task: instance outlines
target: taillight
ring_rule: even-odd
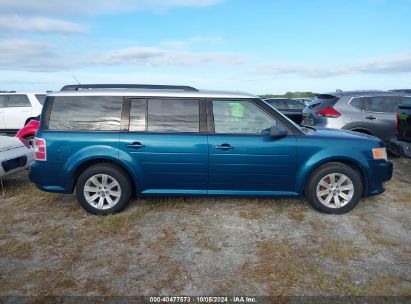
[[[399,113],[397,110],[396,115],[396,132],[398,136],[399,133]]]
[[[333,108],[329,107],[330,108],[327,108],[316,111],[316,114],[320,117],[339,118],[337,117],[341,116],[341,113],[340,113]]]
[[[42,161],[46,161],[46,143],[45,139],[39,138],[35,138],[34,143],[35,160]]]

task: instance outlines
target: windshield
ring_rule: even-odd
[[[266,99],[265,101],[271,105],[272,106],[279,109],[301,109],[301,110],[305,108],[305,106],[302,102],[292,99]]]
[[[285,115],[279,111],[275,109],[273,110],[275,110],[282,116],[286,119],[294,126],[300,130],[305,134],[307,134],[315,132],[315,129],[313,128],[309,128],[300,126],[290,119]]]

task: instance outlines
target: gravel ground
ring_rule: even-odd
[[[58,195],[39,191],[28,180],[27,171],[4,181],[4,195],[0,197],[0,295],[191,295],[318,295],[411,296],[411,160],[394,158],[394,177],[386,186],[386,192],[379,196],[365,199],[349,214],[338,216],[326,215],[313,211],[304,200],[231,198],[163,198],[141,199],[133,201],[125,212],[114,216],[98,217],[89,215],[78,206],[73,195]]]

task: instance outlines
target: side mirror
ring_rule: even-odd
[[[275,138],[280,138],[284,137],[288,135],[288,131],[283,126],[279,125],[275,125],[270,128],[270,137]]]

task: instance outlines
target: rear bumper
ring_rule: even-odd
[[[34,161],[30,166],[29,177],[32,182],[42,191],[60,193],[69,194],[73,193],[72,179],[67,177],[64,173],[61,163]]]
[[[392,178],[393,172],[393,162],[389,161],[380,160],[376,161],[374,159],[371,169],[369,173],[367,191],[366,196],[371,196],[380,194],[385,192],[384,183],[388,181]]]
[[[411,144],[410,142],[402,141],[396,139],[392,139],[390,142],[390,150],[395,154],[399,156],[403,156],[409,158],[411,158]]]

